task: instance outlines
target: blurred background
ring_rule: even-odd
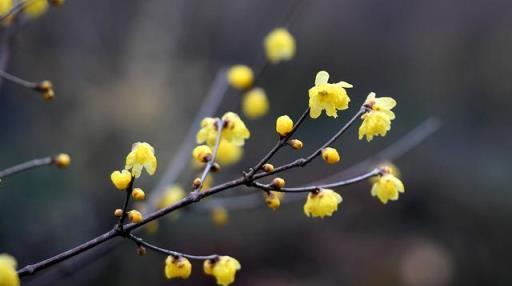
[[[350,129],[337,144],[344,162],[334,167],[316,161],[304,170],[291,171],[282,175],[290,186],[311,182],[354,165],[390,145],[432,115],[441,120],[441,128],[416,148],[395,161],[403,176],[406,192],[398,201],[383,205],[370,195],[370,184],[364,182],[341,190],[344,201],[335,216],[323,220],[307,218],[302,211],[303,199],[272,212],[261,199],[260,208],[229,212],[229,222],[222,227],[211,223],[210,214],[193,205],[177,219],[162,219],[158,233],[145,238],[165,248],[196,254],[220,253],[235,257],[243,264],[235,285],[508,285],[512,284],[511,198],[509,180],[512,139],[508,109],[512,102],[512,2],[496,0],[393,1],[265,0],[261,1],[71,0],[26,25],[11,40],[7,71],[33,81],[48,79],[55,83],[56,101],[44,103],[37,93],[4,81],[0,89],[0,169],[37,157],[63,152],[69,153],[73,161],[68,169],[43,168],[6,178],[0,184],[0,251],[15,255],[20,265],[36,262],[105,232],[114,225],[113,210],[121,205],[124,195],[114,190],[108,177],[112,170],[121,168],[133,142],[148,141],[156,148],[160,168],[154,177],[144,177],[138,184],[147,191],[156,185],[184,137],[219,68],[242,63],[258,68],[264,61],[262,39],[276,26],[286,25],[298,42],[295,59],[266,69],[258,84],[267,90],[271,109],[265,118],[245,121],[253,136],[246,143],[243,161],[214,175],[216,184],[234,178],[253,164],[274,144],[274,119],[285,113],[297,119],[307,105],[307,93],[318,70],[328,70],[333,81],[346,80],[356,87],[349,91],[352,107],[361,105],[369,91],[398,99],[397,118],[389,135],[370,142],[357,140],[357,127]],[[165,280],[162,255],[154,253],[137,257],[133,243],[119,239],[80,259],[61,264],[24,281],[24,285],[214,285],[213,279],[202,274],[201,263],[195,262],[190,280]],[[302,151],[285,150],[274,159],[276,166],[315,150],[356,111],[352,108],[336,119],[326,118],[306,122],[297,134],[306,144]],[[216,116],[228,110],[240,111],[241,94],[229,89]],[[188,167],[176,182],[188,187],[196,171]],[[243,194],[249,190],[241,188],[232,191]]]

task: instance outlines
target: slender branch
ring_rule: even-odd
[[[132,192],[133,192],[133,187],[135,179],[136,178],[132,176],[132,178],[128,186],[125,191],[126,191],[126,195],[123,207],[121,216],[119,219],[118,225],[117,225],[119,229],[123,230],[124,222],[125,220],[127,215],[127,211],[129,204]]]
[[[35,89],[38,87],[38,83],[34,82],[28,81],[19,77],[13,75],[2,70],[0,70],[0,77],[4,78],[4,79],[19,85],[23,87],[31,89]]]
[[[253,186],[265,191],[272,191],[290,193],[299,193],[310,192],[315,191],[321,189],[331,189],[340,187],[360,182],[374,176],[380,175],[381,171],[378,167],[376,169],[353,178],[332,183],[328,184],[315,185],[300,187],[294,187],[290,188],[288,187],[284,187],[280,189],[277,189],[270,184],[264,184],[254,181],[250,184]]]
[[[215,161],[220,144],[222,132],[225,122],[221,119],[217,119],[216,122],[217,132],[215,144],[214,148],[212,151],[212,155],[210,159],[206,164],[202,174],[200,178],[200,184],[194,189],[194,193],[200,191],[207,176],[210,171],[215,163]]]
[[[53,164],[54,161],[52,156],[47,156],[49,157],[46,157],[35,159],[25,162],[19,164],[0,171],[0,179],[7,177],[11,175],[39,167]]]
[[[185,257],[191,259],[199,260],[203,260],[214,259],[220,255],[213,254],[215,255],[213,255],[201,256],[188,254],[174,251],[158,247],[145,241],[141,238],[136,236],[135,235],[130,233],[127,237],[129,239],[135,242],[136,244],[166,255],[170,255],[176,257]]]

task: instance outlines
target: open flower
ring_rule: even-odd
[[[384,205],[391,200],[393,201],[399,199],[399,193],[403,193],[405,190],[402,181],[389,172],[386,172],[381,176],[373,183],[371,191],[371,195],[378,198]]]
[[[243,146],[246,139],[250,138],[250,133],[245,124],[236,113],[228,112],[223,115],[222,119],[224,122],[221,133],[221,138],[224,139],[237,146]],[[202,120],[201,124],[201,128],[198,132],[196,136],[196,140],[198,144],[204,143],[204,142],[212,148],[215,144],[218,130],[217,123],[218,118],[207,117]]]
[[[127,155],[125,169],[131,170],[132,175],[136,178],[140,177],[142,169],[145,168],[149,175],[153,175],[155,173],[157,166],[157,160],[154,154],[154,148],[149,144],[145,142],[138,142],[133,144],[131,152]]]
[[[359,129],[359,137],[360,141],[365,135],[367,141],[370,142],[374,136],[385,136],[391,127],[391,120],[395,119],[395,114],[391,110],[396,106],[396,102],[393,98],[389,97],[376,98],[375,92],[371,92],[368,96],[365,102],[365,106],[370,110],[364,114],[363,114],[361,118],[363,121]]]
[[[20,282],[19,277],[16,271],[17,264],[15,259],[11,256],[7,254],[0,254],[0,285],[3,286],[19,286]]]
[[[241,265],[236,259],[229,256],[219,256],[218,258],[214,259],[205,260],[203,267],[205,274],[209,275],[213,275],[216,279],[217,284],[224,286],[227,286],[235,281],[235,275],[237,271],[241,269]]]
[[[186,279],[189,277],[192,271],[192,266],[189,260],[184,257],[178,257],[168,256],[165,262],[165,267],[164,271],[167,279],[179,278]]]
[[[315,81],[315,86],[309,89],[309,100],[310,114],[311,118],[318,118],[321,114],[322,110],[325,110],[328,116],[336,118],[337,116],[337,110],[347,110],[350,99],[347,94],[346,88],[352,88],[353,86],[347,82],[341,81],[337,83],[328,83],[329,75],[326,71],[321,71],[317,73]]]
[[[326,216],[330,216],[338,209],[338,204],[342,202],[342,196],[332,190],[328,189],[321,189],[317,192],[312,192],[308,194],[307,200],[304,206],[304,210],[305,214],[309,217],[318,217],[322,218]]]
[[[274,64],[281,61],[290,60],[295,54],[296,47],[295,40],[288,30],[284,28],[276,28],[267,35],[264,40],[264,45],[267,58],[269,62]]]

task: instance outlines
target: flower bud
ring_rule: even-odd
[[[140,201],[145,199],[145,195],[144,191],[140,188],[134,188],[131,195],[132,195],[132,198],[137,201]]]
[[[293,129],[293,123],[292,119],[288,116],[287,115],[283,115],[283,116],[278,117],[276,121],[276,132],[281,136],[283,137],[289,134]]]
[[[139,211],[136,210],[132,210],[128,212],[128,218],[131,222],[135,223],[139,223],[143,220],[143,216],[142,215]]]
[[[301,140],[297,139],[293,139],[289,141],[288,140],[288,144],[294,149],[297,150],[301,150],[303,147],[303,142]]]
[[[119,217],[121,217],[123,213],[122,209],[119,209],[119,208],[114,211],[114,216]]]
[[[325,148],[321,151],[321,153],[322,159],[329,164],[334,164],[340,161],[340,156],[337,150],[333,148],[329,147]]]
[[[65,168],[69,166],[71,161],[71,159],[69,155],[64,153],[60,153],[62,154],[59,154],[53,158],[53,161],[56,166],[60,168]]]
[[[268,173],[274,171],[274,166],[272,164],[268,163],[264,164],[262,167],[263,171],[267,172]]]
[[[277,177],[278,178],[274,178],[272,182],[272,186],[276,189],[280,189],[284,187],[285,185],[285,180],[283,178]]]

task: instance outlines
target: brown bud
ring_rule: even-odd
[[[221,166],[216,162],[215,161],[212,165],[211,170],[213,172],[217,172],[219,171]]]
[[[137,249],[137,255],[142,256],[144,256],[146,253],[146,248],[143,246],[138,246]]]
[[[132,195],[132,198],[137,201],[140,201],[145,199],[145,195],[144,191],[140,188],[134,188],[131,195]]]
[[[283,178],[277,177],[278,178],[274,178],[272,182],[272,186],[276,189],[280,189],[284,187],[285,185],[285,180]]]
[[[40,82],[36,85],[35,89],[41,92],[47,92],[53,89],[53,85],[50,81],[46,80]]]
[[[262,166],[263,171],[268,172],[266,173],[274,171],[274,166],[271,164],[267,163]]]
[[[192,183],[192,187],[195,189],[199,188],[201,184],[201,179],[199,178],[195,178]]]
[[[53,90],[50,89],[50,90],[44,92],[43,95],[43,100],[47,101],[47,102],[51,101],[55,98],[55,94]]]
[[[69,166],[71,162],[71,159],[69,155],[64,153],[62,153],[57,155],[53,158],[53,162],[57,167],[61,168],[65,168]]]
[[[117,209],[114,211],[114,215],[117,217],[121,217],[123,213],[122,209]]]
[[[289,141],[288,142],[288,143],[293,149],[298,150],[302,149],[303,147],[303,142],[301,140],[297,139],[293,139]]]

